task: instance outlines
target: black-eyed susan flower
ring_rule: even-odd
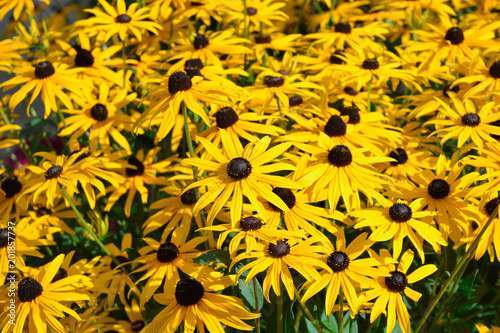
[[[149,121],[149,127],[155,118],[161,120],[156,136],[155,141],[159,142],[171,131],[176,123],[175,118],[182,111],[181,106],[182,103],[191,111],[200,117],[207,125],[211,125],[205,110],[198,101],[217,104],[218,105],[227,105],[229,101],[237,98],[242,92],[241,88],[230,84],[224,84],[220,82],[214,82],[206,80],[201,76],[197,76],[191,77],[184,72],[175,72],[166,79],[160,79],[158,86],[150,90],[148,97],[151,101],[146,111],[139,117],[134,125],[134,130],[137,131],[144,122]]]
[[[23,212],[24,212],[27,206],[27,200],[21,195],[22,193],[25,180],[24,177],[18,177],[15,176],[11,177],[3,177],[2,182],[0,186],[1,189],[0,194],[0,216],[1,214],[0,222],[6,225],[11,216],[11,213],[14,213],[17,221]]]
[[[44,117],[46,118],[50,115],[51,111],[56,111],[58,107],[56,97],[68,108],[72,108],[72,104],[70,98],[64,90],[65,88],[80,96],[82,88],[85,90],[92,88],[84,84],[76,78],[76,74],[82,70],[79,68],[70,68],[65,64],[44,60],[38,62],[34,69],[30,64],[26,62],[20,67],[15,68],[13,72],[20,74],[8,80],[0,85],[5,90],[9,90],[23,84],[25,84],[12,95],[9,102],[9,106],[12,110],[32,91],[31,97],[27,107],[27,114],[30,115],[29,110],[31,105],[39,94],[41,93],[42,100],[45,106],[45,113]]]
[[[376,242],[392,240],[393,254],[393,258],[399,258],[403,248],[403,240],[408,237],[417,251],[422,263],[426,262],[423,247],[423,240],[426,240],[433,248],[436,253],[440,252],[441,245],[446,246],[447,244],[440,232],[432,224],[424,219],[434,215],[432,212],[419,210],[419,204],[416,200],[408,204],[406,201],[398,200],[394,203],[390,204],[384,204],[382,209],[375,208],[361,209],[350,214],[361,219],[354,227],[357,229],[370,226],[373,230],[368,239]]]
[[[240,23],[240,29],[244,31],[244,26],[247,26],[249,30],[256,30],[260,28],[261,24],[266,26],[273,27],[276,22],[272,21],[286,21],[289,17],[281,9],[286,6],[284,2],[275,3],[271,0],[250,0],[245,3],[237,1],[228,1],[226,5],[227,7],[228,20],[232,21],[235,20]],[[246,7],[246,13],[244,12]]]
[[[254,33],[253,39],[255,44],[253,45],[252,49],[258,61],[262,61],[266,53],[267,49],[278,51],[286,51],[295,52],[296,48],[297,40],[302,36],[299,34],[284,34],[279,32],[277,28],[268,28],[264,34],[260,33]]]
[[[494,136],[500,136],[500,127],[490,124],[500,120],[500,114],[493,109],[497,103],[491,102],[484,104],[482,103],[478,105],[471,100],[460,101],[456,97],[452,97],[452,107],[451,107],[439,100],[442,107],[439,112],[445,116],[445,119],[437,119],[428,121],[426,124],[432,124],[440,126],[431,134],[440,136],[442,145],[450,139],[458,139],[457,147],[462,148],[469,139],[478,147],[480,153],[483,149],[484,142],[497,142]]]
[[[182,193],[183,186],[178,182],[173,182],[173,186],[168,186],[160,190],[170,195],[170,197],[158,200],[149,206],[150,209],[159,209],[159,211],[152,215],[142,224],[143,234],[145,236],[157,229],[165,226],[162,234],[162,238],[166,238],[171,233],[174,238],[179,239],[181,243],[185,243],[190,233],[193,219],[193,217],[197,228],[203,228],[200,214],[194,215],[193,210],[194,206],[198,200],[197,194],[195,189],[190,189],[189,191]],[[192,170],[185,170],[186,174],[190,172],[192,178]]]
[[[225,276],[221,273],[205,269],[195,278],[185,278],[178,280],[175,286],[175,290],[162,294],[155,295],[155,300],[166,307],[144,328],[143,333],[166,332],[174,332],[183,321],[185,332],[193,333],[197,327],[201,331],[207,330],[211,332],[224,332],[223,324],[241,330],[251,330],[254,328],[242,321],[259,318],[260,314],[251,313],[247,311],[242,301],[236,297],[214,293],[223,290],[236,283],[235,275]]]
[[[87,294],[79,292],[78,288],[93,284],[89,277],[82,275],[76,275],[52,282],[64,259],[64,254],[60,254],[44,269],[40,270],[35,276],[27,276],[20,280],[17,285],[16,302],[16,325],[14,331],[16,333],[22,332],[25,323],[28,322],[30,331],[46,332],[48,327],[56,332],[65,332],[65,329],[57,318],[65,317],[65,313],[80,320],[80,316],[73,310],[61,302],[72,302],[84,300],[90,300]],[[11,318],[5,315],[9,310],[5,307],[2,316],[4,318],[0,324],[3,328],[2,333],[8,332],[14,327],[6,322]],[[4,302],[10,299],[7,295],[7,289],[3,289],[3,293],[2,298]]]
[[[100,33],[104,34],[104,40],[106,41],[114,35],[118,35],[123,42],[131,32],[140,42],[145,30],[157,35],[162,28],[159,24],[147,20],[149,8],[147,7],[138,8],[140,3],[132,3],[127,9],[125,0],[117,0],[116,4],[116,8],[112,6],[105,0],[98,0],[104,11],[98,8],[86,9],[84,10],[95,15],[85,20],[80,20],[75,23],[76,27],[82,27],[91,35],[95,35]]]
[[[75,96],[74,102],[79,105],[81,109],[66,109],[61,111],[71,115],[58,125],[63,128],[59,133],[60,136],[67,136],[71,135],[69,142],[70,147],[74,150],[78,150],[81,147],[78,139],[90,130],[89,139],[89,145],[91,153],[97,151],[99,146],[104,150],[109,150],[111,145],[109,137],[113,138],[113,140],[130,154],[131,150],[128,140],[121,132],[125,130],[132,131],[132,119],[128,114],[119,111],[133,101],[136,97],[136,93],[128,94],[126,89],[119,88],[113,89],[106,83],[100,83],[98,94],[84,93],[81,97]]]
[[[417,303],[422,294],[410,288],[408,285],[416,282],[434,273],[438,268],[434,265],[430,264],[422,266],[411,273],[407,275],[407,272],[412,263],[414,255],[411,250],[407,250],[403,255],[397,267],[391,263],[378,267],[391,275],[378,277],[375,282],[379,285],[373,289],[366,292],[361,296],[360,302],[365,302],[377,298],[374,304],[370,317],[370,322],[374,322],[377,317],[384,311],[387,315],[387,332],[392,332],[397,319],[399,325],[403,332],[407,333],[411,333],[410,320],[408,310],[401,293],[403,293],[412,300]],[[386,250],[382,250],[382,257],[390,256]]]
[[[173,41],[175,44],[171,52],[172,54],[167,61],[176,61],[174,65],[169,69],[168,73],[171,74],[180,70],[184,67],[186,61],[193,59],[200,59],[204,65],[214,65],[222,68],[221,60],[218,58],[222,54],[240,54],[251,53],[251,50],[245,46],[240,45],[251,41],[243,38],[234,37],[234,31],[228,29],[218,32],[208,31],[205,33],[201,31],[197,34],[193,36],[184,36]]]
[[[25,268],[25,256],[32,256],[42,258],[45,256],[38,250],[40,246],[54,245],[56,243],[45,238],[48,235],[57,232],[57,228],[46,228],[42,230],[32,223],[30,218],[24,218],[15,223],[0,223],[0,282],[4,283],[8,272],[17,267],[18,269]],[[12,259],[12,246],[15,246],[14,259],[15,267],[9,266],[9,259]]]
[[[313,296],[325,288],[327,288],[325,300],[325,311],[328,316],[334,311],[334,306],[339,294],[340,288],[342,289],[353,315],[357,314],[358,309],[357,304],[357,295],[356,288],[361,285],[365,287],[373,285],[373,281],[366,277],[389,276],[389,274],[374,267],[380,265],[380,262],[374,258],[369,258],[357,259],[374,243],[367,239],[367,233],[363,233],[358,236],[348,245],[342,228],[336,234],[337,239],[335,246],[326,239],[322,243],[324,247],[328,250],[323,259],[332,271],[323,270],[319,272],[322,278],[306,282],[302,288],[306,290],[301,301],[305,302]]]
[[[268,149],[271,142],[270,138],[267,136],[257,142],[248,144],[244,149],[239,141],[233,141],[227,132],[221,132],[222,146],[222,151],[204,138],[198,137],[203,146],[214,161],[197,158],[184,159],[183,163],[195,166],[204,171],[210,171],[210,177],[198,181],[185,188],[184,192],[196,187],[207,186],[207,191],[196,203],[194,207],[194,214],[198,214],[201,209],[214,202],[207,216],[207,224],[211,225],[215,217],[231,197],[231,223],[236,224],[241,218],[243,207],[243,197],[247,197],[261,217],[265,216],[263,205],[258,201],[258,196],[268,200],[283,211],[289,211],[288,206],[270,189],[271,185],[287,188],[300,188],[301,186],[295,182],[280,176],[268,175],[272,172],[294,170],[293,166],[286,163],[276,163],[265,165],[279,156],[289,148],[290,144],[284,143]]]
[[[169,166],[172,162],[173,158],[169,158],[165,160],[154,163],[154,159],[162,147],[156,147],[145,154],[144,149],[140,149],[136,155],[128,157],[128,166],[121,172],[127,179],[117,187],[110,186],[108,189],[112,192],[104,209],[105,211],[109,211],[115,204],[122,195],[127,194],[124,210],[126,217],[130,216],[132,202],[137,192],[139,192],[142,203],[147,203],[148,197],[148,189],[145,185],[166,185],[168,182],[166,178],[156,174],[166,172]]]
[[[136,281],[136,285],[142,281],[147,281],[141,293],[140,302],[141,308],[151,298],[159,287],[163,284],[165,293],[170,293],[175,291],[175,284],[179,279],[179,270],[188,275],[193,276],[201,270],[202,266],[191,259],[198,257],[204,253],[195,248],[207,240],[203,237],[196,237],[183,244],[178,238],[173,238],[168,241],[164,236],[161,243],[151,238],[143,238],[147,245],[139,250],[140,256],[134,262],[138,264],[144,264],[144,266],[138,268],[132,273],[145,272],[143,276]]]
[[[3,20],[6,14],[13,10],[13,17],[15,21],[18,21],[24,8],[24,11],[30,15],[33,15],[35,11],[35,2],[31,0],[20,0],[22,1],[14,0],[2,0],[0,3],[0,20]],[[39,0],[47,5],[50,4],[50,0]]]
[[[486,64],[484,60],[479,56],[474,56],[469,62],[465,62],[462,66],[459,67],[460,72],[465,73],[465,76],[454,81],[453,86],[456,87],[457,85],[468,84],[468,88],[464,94],[464,98],[472,97],[478,97],[489,94],[491,92],[500,90],[500,61],[492,57],[490,61]]]
[[[320,259],[322,253],[326,253],[327,249],[322,244],[322,240],[325,236],[318,236],[308,238],[304,240],[298,240],[294,238],[288,239],[278,239],[270,243],[258,242],[251,253],[244,252],[235,257],[231,264],[230,269],[237,263],[245,259],[255,259],[241,268],[238,272],[238,276],[247,271],[248,271],[245,281],[246,285],[255,276],[261,272],[266,271],[266,276],[263,283],[263,292],[265,300],[270,303],[269,292],[272,287],[277,296],[281,296],[281,282],[282,282],[290,299],[294,299],[294,285],[289,268],[293,269],[300,273],[306,280],[318,280],[320,276],[316,268],[322,268],[330,272],[331,270],[325,262]]]
[[[54,227],[59,229],[62,234],[67,233],[72,235],[75,234],[74,230],[67,225],[64,220],[77,218],[76,213],[72,210],[67,208],[66,204],[60,196],[54,200],[54,204],[52,207],[48,207],[45,205],[34,205],[33,210],[29,210],[28,214],[31,218],[34,224],[38,225],[40,229],[43,229],[50,226]],[[47,238],[52,240],[51,235],[47,235]],[[79,202],[74,202],[75,206],[77,206]]]
[[[327,188],[327,199],[332,210],[336,209],[341,196],[348,212],[361,208],[360,192],[364,194],[371,203],[374,199],[382,203],[385,199],[380,193],[380,190],[386,185],[390,183],[391,178],[376,171],[370,164],[376,163],[393,161],[392,157],[380,156],[365,156],[366,148],[352,150],[348,147],[344,145],[332,145],[321,147],[315,147],[311,145],[300,145],[300,149],[312,154],[312,164],[308,166],[302,179],[309,186],[314,198],[320,195],[323,190]]]
[[[65,190],[70,197],[75,193],[79,193],[77,186],[78,182],[84,186],[88,183],[93,183],[94,187],[101,185],[89,178],[80,171],[82,161],[76,162],[78,158],[84,151],[71,155],[72,156],[60,155],[56,155],[49,153],[36,153],[35,155],[44,157],[44,159],[39,166],[29,165],[26,168],[31,171],[28,179],[23,188],[22,196],[29,195],[29,199],[38,204],[41,193],[44,194],[43,200],[46,200],[46,204],[49,208],[54,206],[54,201],[57,197],[62,196],[61,186]]]
[[[408,183],[399,183],[395,192],[388,191],[389,195],[409,201],[414,200],[418,205],[414,206],[418,210],[425,208],[426,212],[436,212],[434,218],[439,226],[439,230],[446,241],[450,237],[454,243],[458,243],[463,234],[467,234],[469,229],[467,220],[478,220],[474,207],[463,199],[468,194],[466,190],[479,175],[476,171],[460,177],[462,170],[464,166],[459,163],[455,163],[447,174],[448,166],[444,155],[441,155],[438,160],[435,173],[427,168],[423,172],[414,176],[413,181],[419,186],[417,187]]]
[[[118,320],[118,324],[121,328],[120,332],[129,333],[139,332],[146,326],[144,319],[141,309],[135,299],[132,299],[131,304],[125,304],[124,308],[126,313],[129,320],[128,321],[122,320]]]

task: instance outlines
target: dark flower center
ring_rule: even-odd
[[[227,173],[232,179],[237,180],[241,180],[246,178],[251,174],[252,168],[250,162],[243,158],[233,158],[228,164],[227,169]]]
[[[359,93],[356,90],[351,87],[347,86],[344,88],[344,92],[349,95],[351,96],[355,96]]]
[[[117,16],[115,20],[118,23],[129,23],[131,21],[131,17],[129,15],[125,14],[121,14]]]
[[[284,82],[284,78],[283,77],[279,77],[270,76],[266,77],[264,82],[267,87],[278,87],[283,86]]]
[[[271,43],[271,37],[268,35],[260,35],[256,37],[255,38],[255,42],[258,44],[264,44]]]
[[[168,89],[171,94],[174,94],[180,91],[184,91],[188,90],[192,87],[192,83],[191,79],[186,73],[182,72],[177,72],[172,74],[169,78],[168,83]]]
[[[450,90],[455,93],[456,95],[459,91],[460,90],[458,85],[456,85],[452,88],[450,89],[450,84],[443,86],[442,92],[445,97],[450,98],[448,91],[450,91]]]
[[[327,264],[332,270],[332,271],[336,273],[344,271],[348,268],[350,261],[348,257],[344,252],[340,251],[335,251],[329,256],[327,260]]]
[[[136,169],[130,168],[126,168],[126,172],[127,176],[131,177],[138,176],[142,175],[145,169],[145,165],[134,156],[133,156],[128,159],[128,164],[136,167]]]
[[[403,292],[406,287],[408,284],[406,275],[403,273],[398,271],[397,271],[390,272],[391,276],[389,277],[385,277],[385,283],[389,291],[396,293]]]
[[[405,164],[407,162],[408,158],[408,156],[405,150],[401,148],[397,148],[397,149],[390,152],[389,157],[396,159],[396,162],[390,162],[391,165],[394,166],[401,164]]]
[[[197,58],[195,59],[191,59],[186,61],[185,64],[185,68],[194,68],[203,69],[204,67],[204,65],[201,59]]]
[[[125,263],[129,260],[126,257],[122,256],[116,256],[115,259],[121,264]],[[112,260],[110,266],[111,270],[114,270],[117,266],[117,265],[114,260]]]
[[[76,68],[77,67],[89,67],[93,65],[94,63],[94,58],[91,53],[90,51],[83,49],[79,48],[75,57],[74,63]]]
[[[217,127],[220,128],[225,129],[234,125],[239,119],[238,115],[237,114],[232,107],[223,107],[217,111],[215,115]]]
[[[346,133],[347,126],[344,122],[341,117],[337,115],[332,115],[325,126],[324,131],[328,136],[333,137],[337,137],[344,136]]]
[[[500,198],[495,198],[490,200],[486,203],[484,208],[489,217],[490,216],[491,216],[500,202]]]
[[[35,76],[39,79],[44,79],[49,77],[55,74],[55,70],[52,64],[48,61],[42,61],[37,64],[35,70]]]
[[[145,326],[145,325],[144,321],[140,320],[139,320],[132,323],[131,324],[131,330],[134,332],[140,332]]]
[[[198,2],[192,1],[190,2],[191,6],[202,6],[205,4]]]
[[[275,258],[280,258],[290,253],[290,246],[285,242],[281,241],[277,241],[277,243],[275,244],[270,243],[268,249],[268,254]]]
[[[333,147],[331,151],[329,152],[328,157],[328,161],[333,165],[337,167],[344,167],[350,165],[352,161],[352,154],[347,146],[343,145],[338,145],[334,147]]]
[[[255,15],[256,13],[257,15],[257,9],[253,7],[248,7],[247,10],[247,14],[251,16]]]
[[[247,216],[249,217],[242,218],[240,221],[240,229],[244,231],[257,230],[259,230],[262,226],[263,225],[260,219],[256,217],[252,216]]]
[[[394,203],[389,209],[389,214],[392,220],[399,223],[405,222],[411,219],[412,215],[412,211],[410,207],[408,205],[404,204]]]
[[[498,62],[493,63],[489,70],[489,75],[494,78],[496,79],[500,79],[500,61],[496,61]]]
[[[479,125],[480,123],[480,118],[477,114],[473,113],[468,113],[462,116],[462,124],[466,126],[473,127],[475,127]]]
[[[472,231],[478,230],[476,229],[480,226],[474,221],[472,221],[471,225]]]
[[[193,279],[186,278],[178,281],[175,292],[175,297],[178,304],[184,306],[189,306],[197,304],[202,298],[204,294],[204,289],[201,283]]]
[[[197,202],[197,198],[195,189],[194,188],[187,191],[181,195],[181,201],[184,205],[188,205],[189,206],[193,205]]]
[[[445,180],[439,179],[435,179],[429,184],[428,189],[428,191],[429,195],[435,199],[441,199],[447,196],[450,192],[450,186]]]
[[[50,167],[46,172],[45,177],[47,179],[52,179],[57,177],[61,175],[63,171],[63,170],[62,166],[56,166],[58,165]]]
[[[67,271],[63,268],[59,268],[51,282],[52,283],[54,283],[58,281],[67,277],[68,275]]]
[[[29,302],[35,299],[42,294],[43,288],[41,284],[35,279],[30,277],[28,277],[21,280],[18,285],[18,295],[21,302]]]
[[[209,41],[207,37],[203,35],[197,35],[194,39],[194,40],[193,44],[195,49],[199,50],[209,45]]]
[[[36,213],[37,217],[41,217],[47,215],[51,215],[52,213],[51,209],[49,208],[41,207],[37,209]]]
[[[296,96],[289,97],[289,106],[293,107],[294,106],[298,106],[302,104],[303,102],[303,100],[301,96],[295,95]]]
[[[9,235],[9,229],[7,228],[3,228],[5,229],[0,229],[0,248],[8,247],[9,243],[15,240],[15,234],[12,232],[11,231]]]
[[[336,64],[340,65],[342,64],[346,62],[338,56],[339,55],[343,55],[344,52],[340,50],[337,50],[331,55],[329,60],[331,64]]]
[[[178,256],[179,252],[179,251],[176,245],[170,242],[166,242],[166,243],[161,244],[158,250],[157,254],[157,258],[160,262],[165,263],[171,262],[172,261]]]
[[[108,111],[105,105],[98,103],[92,107],[90,112],[93,119],[94,119],[97,121],[103,121],[107,119],[108,115]]]
[[[349,116],[348,124],[356,124],[360,122],[360,120],[359,109],[355,106],[350,106],[342,108],[340,112],[342,116]]]
[[[127,55],[127,59],[133,60],[137,60],[135,61],[139,62],[141,61],[141,59],[140,55],[136,54],[137,53],[134,53]]]
[[[81,154],[75,159],[75,160],[72,165],[73,165],[77,163],[90,156],[92,154],[89,152],[85,152]],[[70,153],[68,157],[72,156],[72,155],[80,152],[82,150],[77,150],[79,151],[74,151]]]
[[[295,206],[296,202],[296,198],[294,194],[290,189],[286,188],[275,187],[273,190],[273,194],[274,193],[283,200],[283,202],[287,205],[289,209],[291,209]],[[270,202],[269,203],[270,207],[275,211],[278,212],[282,212],[282,210]]]
[[[3,181],[1,185],[2,190],[6,193],[6,198],[10,198],[14,196],[22,190],[22,185],[15,177],[13,178],[8,178]]]
[[[335,25],[335,32],[337,32],[347,34],[351,33],[351,27],[349,23],[344,22],[340,22]]]
[[[186,73],[189,77],[191,79],[196,76],[200,76],[203,77],[199,68],[190,68],[188,67],[184,69]]]
[[[364,60],[363,64],[362,65],[363,69],[370,70],[375,70],[379,68],[379,63],[377,59],[373,58],[374,59],[368,59]]]
[[[464,40],[464,35],[462,29],[458,27],[453,27],[449,29],[448,29],[445,36],[445,40],[450,41],[452,45],[457,45],[461,44]]]

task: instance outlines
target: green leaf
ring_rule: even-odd
[[[256,308],[254,290],[254,283],[256,282],[257,291],[258,297],[257,296],[258,302],[258,311],[261,310],[264,303],[263,293],[262,286],[256,278],[250,280],[249,284],[245,286],[245,277],[243,277],[238,280],[238,287],[242,297],[244,301],[245,301],[249,304],[251,308],[255,310]]]

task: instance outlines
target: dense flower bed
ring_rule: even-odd
[[[0,83],[1,182],[0,201],[0,332],[235,332],[240,330],[271,332],[486,332],[499,323],[500,222],[497,217],[500,185],[500,0],[339,1],[331,0],[161,0],[72,2],[1,0],[0,15],[6,26],[0,45],[0,70],[6,79]]]

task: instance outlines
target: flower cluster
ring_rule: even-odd
[[[410,332],[476,329],[485,333],[494,322],[500,290],[489,272],[497,270],[500,259],[500,224],[498,216],[500,178],[500,1],[298,0],[181,0],[99,1],[91,8],[77,0],[65,5],[56,2],[0,0],[0,19],[13,14],[0,44],[0,72],[7,77],[0,85],[0,154],[0,332],[162,332],[287,331],[342,332],[360,328]],[[464,303],[470,315],[455,307]]]

